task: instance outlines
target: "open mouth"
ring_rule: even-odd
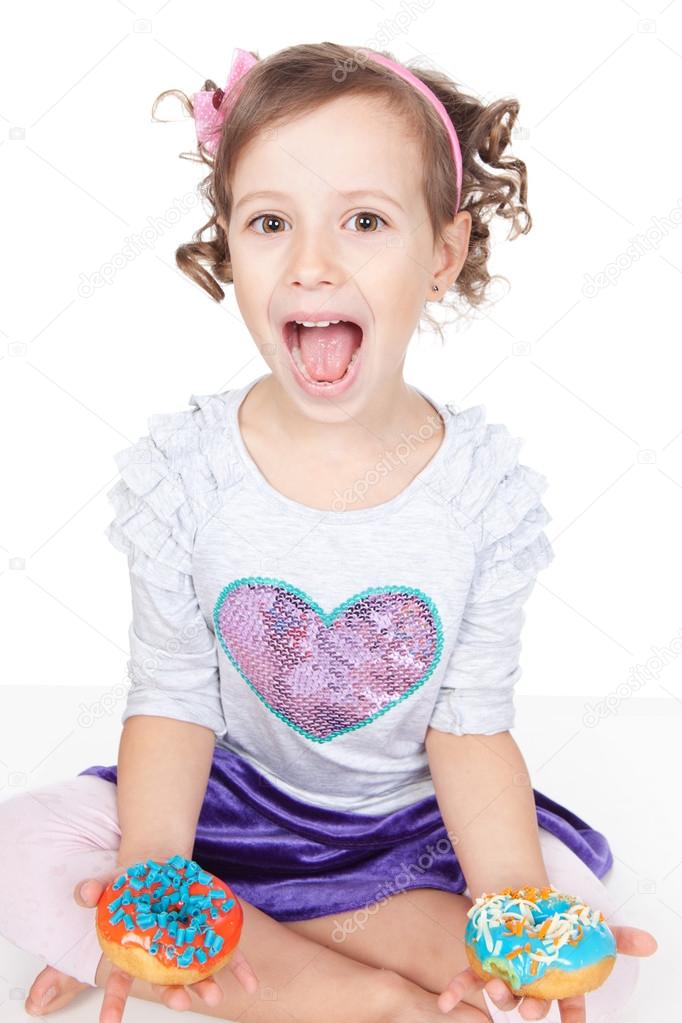
[[[282,328],[283,338],[300,373],[309,383],[323,387],[338,384],[349,375],[358,357],[363,338],[363,329],[358,323],[348,320],[340,320],[336,322],[330,322],[328,326],[304,326],[293,321],[287,321]]]

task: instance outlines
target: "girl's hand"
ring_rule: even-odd
[[[484,981],[469,967],[456,975],[439,997],[438,1002],[439,1009],[445,1014],[458,1003],[468,991],[484,989],[496,1006],[504,1012],[509,1012],[520,1006],[519,1013],[524,1019],[535,1020],[545,1018],[551,1006],[551,1001],[529,997],[517,997],[501,977]],[[657,951],[658,945],[653,935],[642,929],[624,926],[610,926],[619,953],[634,956],[651,956]],[[557,1000],[562,1023],[586,1023],[585,995]]]
[[[192,1008],[190,989],[211,1008],[219,1005],[223,997],[223,990],[212,976],[190,985],[167,985],[149,984],[153,991],[157,994],[164,1005],[175,1010],[188,1010]],[[111,969],[106,982],[99,1023],[121,1023],[128,994],[135,978],[111,962]],[[95,879],[86,879],[75,886],[74,897],[78,905],[89,908],[96,906],[108,884],[134,863],[118,863],[115,868]],[[243,987],[250,993],[255,993],[259,984],[257,977],[241,951],[237,948],[227,963]]]

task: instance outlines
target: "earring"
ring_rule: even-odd
[[[434,284],[433,286],[432,284],[432,291],[436,291],[435,292],[439,291],[439,290],[438,286]]]

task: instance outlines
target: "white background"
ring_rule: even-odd
[[[682,481],[682,411],[679,400],[682,191],[678,107],[682,67],[682,14],[680,3],[575,2],[570,5],[353,2],[275,6],[170,0],[162,4],[68,3],[14,5],[5,13],[0,48],[0,149],[3,301],[0,311],[0,413],[1,417],[0,600],[3,627],[0,699],[0,798],[76,773],[92,763],[114,763],[125,696],[129,596],[126,561],[102,535],[113,514],[105,495],[118,477],[113,455],[146,433],[149,414],[186,408],[189,396],[243,385],[268,370],[240,318],[230,287],[220,307],[176,268],[173,253],[208,219],[194,198],[204,167],[177,157],[194,146],[193,125],[173,99],[158,113],[174,123],[151,122],[151,102],[166,87],[193,93],[210,77],[223,85],[235,45],[265,56],[289,44],[326,40],[390,50],[397,59],[442,69],[480,99],[517,97],[522,107],[512,149],[528,165],[532,232],[508,242],[505,224],[495,228],[491,271],[505,275],[498,303],[463,328],[447,327],[449,343],[414,335],[405,377],[428,393],[462,407],[484,403],[489,417],[525,439],[521,460],[548,476],[549,535],[557,558],[540,576],[528,609],[515,733],[536,788],[569,807],[608,836],[617,860],[608,884],[628,907],[630,923],[650,929],[661,943],[658,955],[642,962],[641,981],[629,1020],[646,1021],[677,1004],[663,994],[682,918],[682,833],[679,802],[682,620],[680,604]],[[22,1019],[24,994],[42,963],[0,939],[0,1000],[4,1019]],[[95,1019],[99,994],[93,991],[60,1015],[63,1020]],[[128,1018],[166,1018],[170,1010],[131,1002]],[[109,283],[85,291],[104,272]]]

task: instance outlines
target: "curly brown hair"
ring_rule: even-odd
[[[424,169],[422,186],[434,237],[443,238],[442,229],[452,220],[456,207],[456,179],[448,136],[435,109],[415,88],[388,69],[367,59],[369,51],[329,42],[289,46],[262,60],[256,51],[249,51],[258,61],[240,82],[240,92],[230,115],[223,122],[219,143],[213,157],[201,143],[195,153],[181,153],[180,157],[205,163],[211,169],[198,187],[212,210],[210,218],[193,236],[193,240],[177,247],[176,260],[178,267],[218,302],[226,296],[218,282],[231,283],[233,279],[227,236],[222,224],[229,225],[233,199],[230,181],[240,152],[256,135],[343,95],[362,94],[383,99],[391,110],[403,115],[420,143]],[[525,162],[506,153],[520,107],[516,99],[499,99],[487,105],[462,91],[445,73],[409,65],[409,69],[437,95],[455,125],[462,155],[462,189],[460,209],[469,212],[472,222],[468,253],[457,279],[447,291],[454,293],[451,308],[461,316],[489,301],[486,291],[493,278],[488,270],[490,221],[495,214],[512,222],[511,239],[529,231],[532,223],[527,204],[527,172]],[[160,101],[169,94],[178,97],[189,114],[193,116],[192,100],[180,90],[165,90],[154,100],[152,119]],[[423,318],[443,337],[441,327],[429,314],[425,302]],[[202,90],[217,90],[216,82],[206,79]],[[213,231],[209,240],[201,240],[204,231]],[[377,51],[394,60],[389,51]]]

